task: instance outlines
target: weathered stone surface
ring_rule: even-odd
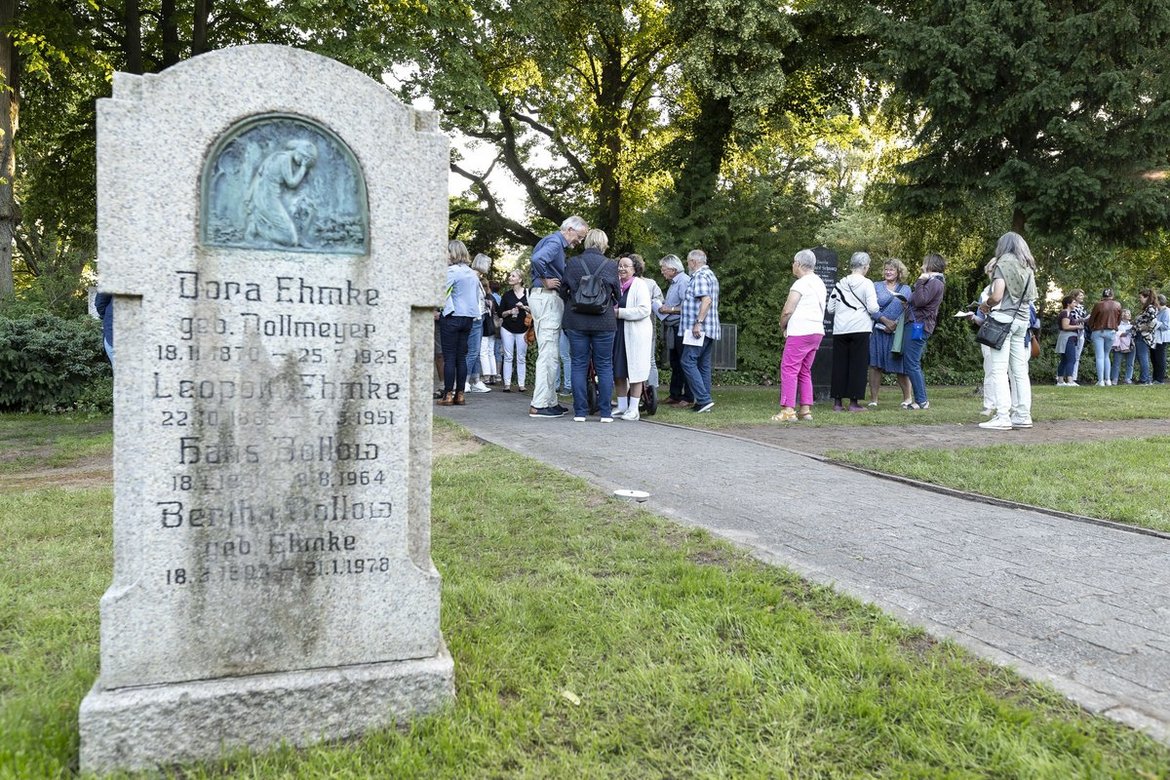
[[[212,688],[226,711],[235,711],[250,683],[298,671],[377,667],[446,657],[439,629],[439,579],[429,553],[431,311],[441,297],[447,223],[447,142],[433,117],[402,106],[382,85],[334,61],[291,48],[262,45],[216,51],[147,77],[116,75],[113,98],[99,102],[98,199],[100,288],[115,295],[115,580],[101,601],[101,677],[82,709],[83,758],[118,753],[106,740],[122,726],[133,728],[154,697],[164,706],[171,684],[239,677]],[[353,213],[319,176],[308,188],[298,166],[312,157],[304,139],[293,139],[298,155],[277,161],[288,176],[266,196],[266,216],[239,223],[260,237],[259,247],[213,246],[205,242],[202,194],[224,167],[207,160],[243,129],[272,116],[296,117],[292,132],[312,135],[318,174],[348,170],[337,189],[367,197],[368,252],[320,241],[314,214]],[[221,738],[201,729],[172,739],[202,745]],[[245,192],[263,173],[255,164],[232,187]],[[252,156],[258,160],[282,153],[264,140]],[[202,752],[193,749],[156,757],[161,764]],[[249,743],[246,728],[232,744],[269,744],[263,732]],[[291,219],[296,241],[276,224],[285,216]],[[111,692],[154,685],[129,698]],[[336,162],[349,155],[354,169]]]
[[[429,659],[152,686],[105,691],[96,689],[84,700],[81,711],[82,764],[90,771],[150,768],[161,764],[213,759],[225,751],[243,747],[264,748],[285,743],[302,747],[323,740],[357,736],[373,728],[390,726],[410,716],[437,711],[453,698],[452,662],[444,647],[438,655]]]

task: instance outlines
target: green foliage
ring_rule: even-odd
[[[650,235],[657,237],[643,251],[651,269],[656,269],[655,259],[671,252],[684,259],[690,249],[701,248],[708,254],[709,262],[720,283],[720,320],[738,325],[738,372],[755,375],[756,381],[775,376],[782,344],[778,320],[791,283],[791,258],[799,249],[808,246],[825,215],[797,193],[778,190],[774,179],[762,177],[742,180],[736,187],[718,191],[689,220],[677,220],[669,214],[652,215]]]
[[[41,313],[28,316],[12,316],[0,313],[0,411],[49,411],[73,407],[85,397],[87,405],[95,403],[94,393],[102,390],[89,387],[95,380],[110,376],[110,367],[102,346],[101,323],[89,317],[66,319],[49,314]]]
[[[976,204],[1003,196],[1009,200],[1000,222],[1022,233],[1025,225],[1044,235],[1065,235],[1077,230],[1123,245],[1141,244],[1148,230],[1163,226],[1170,215],[1170,190],[1156,178],[1170,154],[1170,64],[1164,53],[1170,45],[1170,5],[1160,0],[1104,0],[1064,2],[1037,0],[962,0],[946,3],[912,0],[873,18],[882,43],[880,72],[893,86],[891,101],[913,133],[918,152],[900,166],[901,177],[891,184],[894,206],[903,213],[920,216],[941,209],[955,215]]]

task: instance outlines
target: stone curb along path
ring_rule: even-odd
[[[1086,709],[1125,723],[1170,744],[1170,539],[1030,509],[993,505],[850,469],[780,447],[729,435],[646,422],[574,423],[571,418],[532,420],[526,417],[526,396],[494,393],[469,398],[468,406],[444,408],[441,415],[467,428],[476,437],[576,475],[605,490],[634,489],[651,493],[647,508],[682,523],[700,527],[746,548],[763,561],[785,567],[878,607],[941,638],[950,638],[991,662],[1012,667],[1028,678],[1048,683]],[[631,457],[634,434],[643,457]]]

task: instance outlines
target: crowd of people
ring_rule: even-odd
[[[671,370],[668,403],[704,413],[712,410],[711,379],[713,345],[720,338],[718,281],[701,249],[691,250],[684,261],[671,253],[658,262],[667,290],[645,275],[644,259],[633,253],[610,259],[608,236],[575,215],[538,242],[533,252],[529,287],[520,271],[511,271],[504,295],[492,291],[486,278],[491,259],[479,254],[471,262],[461,241],[449,242],[448,294],[436,324],[445,387],[437,396],[440,405],[464,404],[466,392],[487,392],[494,381],[526,393],[526,349],[533,342],[537,349],[530,418],[559,418],[571,411],[558,402],[558,390],[571,395],[573,419],[584,423],[592,412],[604,423],[638,419],[645,390],[657,386],[656,347],[659,327]],[[945,289],[945,258],[927,253],[912,284],[906,266],[897,258],[883,262],[880,280],[870,280],[871,257],[863,251],[851,255],[848,272],[829,291],[816,271],[817,256],[808,248],[795,254],[791,268],[794,278],[778,321],[785,340],[780,365],[780,408],[771,420],[782,423],[813,419],[812,366],[829,325],[833,336],[830,393],[834,412],[863,412],[877,407],[884,375],[894,375],[902,410],[919,411],[931,408],[922,363],[937,324]],[[1038,346],[1036,262],[1026,241],[1013,231],[999,238],[993,258],[986,264],[987,285],[968,315],[976,328],[991,320],[1000,339],[982,337],[984,430],[1032,428],[1030,362]],[[1135,317],[1107,288],[1089,312],[1082,289],[1065,295],[1058,319],[1056,385],[1075,387],[1084,344],[1092,343],[1098,385],[1132,384],[1135,361],[1139,369],[1138,384],[1160,384],[1166,382],[1166,346],[1170,339],[1170,312],[1165,297],[1148,288],[1139,291]],[[583,251],[567,259],[565,251],[580,244]]]
[[[698,414],[712,411],[712,357],[714,342],[720,339],[718,279],[707,265],[707,254],[698,248],[687,253],[687,271],[676,254],[663,257],[658,265],[669,286],[665,293],[654,280],[645,276],[645,261],[631,252],[615,259],[608,257],[609,239],[604,231],[590,228],[582,217],[572,215],[555,232],[539,240],[532,253],[530,286],[525,287],[522,272],[512,270],[507,279],[510,289],[501,295],[492,289],[487,278],[491,259],[479,254],[471,261],[466,246],[456,239],[448,243],[447,289],[443,305],[436,313],[436,365],[444,385],[435,395],[439,405],[465,405],[467,393],[491,392],[491,384],[502,384],[503,392],[512,392],[514,375],[519,392],[527,392],[526,347],[534,342],[536,350],[530,418],[557,419],[571,411],[558,402],[558,389],[572,396],[573,421],[586,422],[593,411],[602,423],[640,420],[642,400],[658,383],[656,360],[657,329],[661,328],[671,369],[670,395],[664,404],[689,407]],[[583,251],[567,259],[565,251],[580,244]]]

